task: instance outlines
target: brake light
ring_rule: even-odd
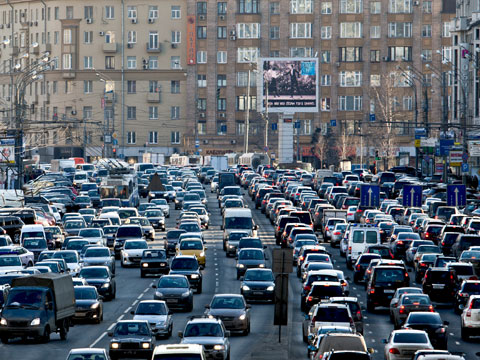
[[[359,209],[358,208],[356,212],[359,213],[363,211]]]
[[[438,219],[438,216],[436,214],[435,219]]]
[[[429,238],[430,237],[430,233],[426,232],[425,234],[425,238]]]
[[[358,271],[361,269],[360,263],[359,265],[358,263],[356,267]]]
[[[466,314],[467,317],[471,317],[471,310],[468,310]]]
[[[389,353],[394,354],[400,354],[399,350],[396,348],[390,348],[389,351]]]
[[[432,312],[434,312],[434,308],[433,305],[430,305],[429,307],[429,311]]]
[[[356,314],[357,315],[357,319],[360,320],[362,319],[362,314],[360,310],[358,310]]]
[[[336,231],[332,233],[334,234],[332,235],[339,235],[342,233],[338,231]]]
[[[467,297],[468,299],[469,295],[468,293],[460,293],[458,294],[462,297]]]
[[[443,327],[439,329],[435,332],[439,333],[443,333],[441,334],[445,333],[446,329],[445,331],[445,327],[444,329]]]
[[[399,312],[400,314],[404,314],[405,312],[405,306],[403,305],[401,306],[400,307]]]
[[[310,291],[311,290],[311,286],[309,285],[305,285],[304,288],[305,291]]]
[[[397,245],[403,245],[404,244],[402,240],[399,240],[397,243]]]
[[[329,227],[327,225],[325,228],[326,231],[329,231]]]
[[[302,257],[301,255],[299,258],[300,261],[303,261],[304,259],[303,255]]]
[[[348,250],[351,251],[352,249],[351,245],[350,247],[349,245]]]
[[[374,294],[375,293],[375,289],[373,287],[370,291],[370,294]]]
[[[308,299],[308,301],[313,301],[313,297],[311,296],[309,296]]]
[[[478,277],[474,275],[470,277],[469,280],[478,280]]]
[[[352,213],[347,213],[347,216],[352,216],[354,214]]]

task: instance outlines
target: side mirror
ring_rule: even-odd
[[[249,304],[247,304],[246,307],[246,309],[250,309],[253,307]]]
[[[445,321],[442,323],[446,326],[450,325],[449,324],[449,321]]]
[[[310,320],[310,316],[307,314],[305,314],[304,317],[305,320]]]
[[[156,285],[152,285],[152,288],[156,289],[158,287]]]
[[[367,348],[368,353],[373,354],[375,352],[374,348]]]
[[[231,336],[231,332],[229,331],[225,331],[225,337],[230,337]]]
[[[387,344],[387,339],[382,339],[382,343]]]
[[[181,338],[183,338],[183,332],[181,331],[178,332],[178,337]]]
[[[98,299],[99,301],[103,301],[104,300],[104,296],[100,295],[99,294]]]
[[[267,249],[267,246],[265,245],[263,245],[263,249]]]
[[[241,281],[245,280],[244,279],[244,277],[242,276],[238,279]]]
[[[132,309],[130,312],[131,315],[134,315],[135,313]]]
[[[205,307],[206,309],[210,309],[210,305],[208,304],[206,304]]]
[[[108,331],[107,335],[110,337],[114,336],[113,335],[113,331]]]

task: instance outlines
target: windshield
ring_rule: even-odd
[[[157,288],[188,288],[189,284],[186,278],[182,277],[172,276],[165,276],[160,279],[158,283]]]
[[[197,223],[184,223],[180,225],[179,228],[180,229],[186,230],[188,232],[201,232],[201,229]]]
[[[244,280],[247,281],[267,281],[271,282],[275,279],[273,279],[273,275],[270,271],[256,270],[250,270],[249,268],[245,274]]]
[[[307,245],[315,245],[316,243],[316,241],[314,240],[297,240],[295,243],[295,248],[300,248]]]
[[[396,343],[414,344],[427,343],[428,341],[426,335],[422,333],[412,333],[406,332],[404,333],[396,333],[394,336],[393,342]]]
[[[150,224],[148,220],[144,218],[132,218],[131,220],[130,218],[130,223],[134,224],[138,224],[142,226],[149,226]]]
[[[211,309],[243,309],[245,308],[245,304],[242,298],[238,296],[231,297],[221,296],[215,296],[210,305]]]
[[[238,232],[231,232],[229,235],[229,241],[234,240],[238,240],[238,241],[244,237],[248,237],[249,235],[248,233]]]
[[[7,303],[5,307],[13,307],[38,308],[42,305],[43,295],[43,291],[39,290],[20,290],[12,289],[9,294]]]
[[[250,217],[228,217],[226,218],[225,219],[225,228],[228,229],[251,229],[253,225],[252,224],[252,218]]]
[[[185,240],[180,242],[180,250],[201,250],[203,249],[203,245],[201,241],[195,241]]]
[[[243,250],[239,252],[238,256],[239,260],[263,260],[264,258],[263,252],[262,251],[250,250]]]
[[[104,234],[112,234],[117,232],[118,228],[119,227],[108,227],[108,226],[103,228]]]
[[[110,257],[110,250],[107,248],[91,248],[87,249],[84,255],[85,258],[94,257]]]
[[[135,315],[167,315],[167,312],[165,304],[161,302],[143,302],[138,305]]]
[[[22,238],[43,238],[44,236],[43,232],[38,231],[35,231],[31,232],[25,232],[22,234]]]
[[[148,210],[145,212],[145,216],[148,217],[161,217],[163,216],[163,212],[160,210]]]
[[[148,324],[144,323],[130,322],[126,322],[128,323],[121,323],[117,324],[117,325],[114,332],[114,336],[127,336],[131,335],[144,336],[149,336],[150,334],[149,327],[148,329]]]
[[[43,249],[47,247],[46,241],[42,238],[29,238],[23,240],[23,246],[28,249]],[[0,238],[0,242],[1,244],[1,240]]]
[[[146,241],[126,241],[124,245],[124,248],[127,249],[148,249],[148,245],[147,245]]]
[[[472,266],[468,265],[452,265],[448,267],[454,270],[456,274],[461,276],[464,275],[474,275],[474,271]]]
[[[407,320],[408,324],[434,324],[441,325],[442,321],[440,315],[437,313],[432,313],[428,314],[422,313],[411,313],[408,318]]]
[[[171,269],[174,270],[197,270],[198,268],[198,263],[196,259],[186,258],[175,258],[172,260]]]
[[[107,269],[99,268],[88,267],[82,269],[79,274],[79,277],[86,278],[86,279],[91,278],[109,278]]]
[[[88,350],[81,354],[78,353],[70,354],[67,360],[107,360],[104,354],[102,353],[95,352],[90,354]]]
[[[127,227],[120,227],[117,232],[117,237],[142,237],[142,231],[140,227],[134,226],[131,226]]]
[[[101,235],[100,231],[97,229],[84,229],[79,232],[79,236],[84,237],[100,237]]]
[[[120,218],[122,219],[126,219],[130,217],[136,216],[137,215],[135,210],[133,209],[119,209],[117,212]]]
[[[80,287],[76,286],[78,287],[74,287],[75,293],[75,299],[78,300],[97,299],[96,292],[94,288],[84,288]]]
[[[143,252],[143,258],[149,258],[164,259],[166,258],[166,254],[164,250],[147,250]]]
[[[84,246],[89,244],[90,243],[86,240],[73,240],[68,242],[67,247],[70,250],[81,250]]]
[[[62,251],[54,253],[53,258],[56,259],[63,259],[68,263],[77,263],[78,261],[77,254],[74,252],[65,252]]]
[[[79,221],[68,221],[65,225],[65,229],[74,229],[83,228],[84,224],[83,222]]]
[[[0,256],[0,267],[7,266],[22,266],[22,264],[19,256]]]
[[[191,324],[188,324],[185,330],[184,337],[197,337],[201,336],[218,337],[223,337],[223,332],[220,324],[216,323],[195,323]]]

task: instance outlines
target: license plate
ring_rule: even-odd
[[[76,313],[75,316],[78,317],[85,317],[86,315],[86,313]]]
[[[386,289],[385,288],[384,293],[393,293],[396,291],[392,289]]]
[[[444,284],[433,284],[433,289],[442,289],[446,286]]]
[[[166,302],[169,303],[178,303],[178,299],[166,299]]]
[[[255,291],[257,292],[253,292],[253,295],[263,295],[263,292]]]

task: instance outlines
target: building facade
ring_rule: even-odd
[[[32,82],[25,88],[26,114],[22,122],[25,135],[25,149],[32,154],[39,154],[43,162],[53,158],[84,155],[90,159],[102,156],[116,156],[141,162],[143,153],[169,154],[183,152],[188,129],[187,112],[187,77],[185,60],[186,2],[182,0],[141,2],[136,0],[106,1],[9,0],[0,2],[0,39],[2,43],[0,58],[0,88],[2,100],[0,107],[3,112],[3,130],[14,128],[15,93],[19,79],[32,64],[47,53],[54,61],[41,79]]]

